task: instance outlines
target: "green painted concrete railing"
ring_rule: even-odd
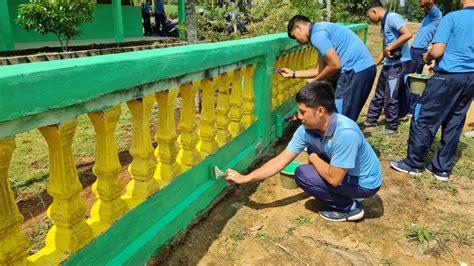
[[[225,180],[212,178],[209,166],[216,165],[223,169],[230,167],[244,172],[269,145],[271,141],[282,134],[281,117],[296,110],[293,96],[278,105],[272,104],[272,98],[275,88],[273,83],[275,65],[281,56],[302,49],[295,41],[288,39],[286,34],[275,34],[255,38],[216,43],[194,45],[84,58],[19,65],[4,66],[0,72],[0,140],[9,138],[21,132],[71,120],[81,114],[110,108],[124,102],[176,87],[194,80],[209,78],[250,65],[255,66],[253,82],[256,121],[216,152],[178,176],[169,184],[123,216],[105,232],[84,248],[72,256],[64,264],[73,265],[135,265],[142,264],[160,247],[165,244],[175,235],[186,228],[198,214],[204,210],[222,191],[226,186]],[[367,25],[346,25],[361,37],[366,37]]]

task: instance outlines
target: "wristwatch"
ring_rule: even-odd
[[[293,71],[292,75],[292,79],[293,78],[297,77],[295,75],[296,71]]]

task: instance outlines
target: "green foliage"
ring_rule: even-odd
[[[17,23],[26,30],[28,31],[32,30],[44,35],[50,33],[54,34],[57,38],[63,50],[67,50],[69,41],[72,38],[81,34],[80,24],[92,21],[93,19],[95,4],[89,0],[33,0],[30,2],[25,4],[21,4],[18,11]]]
[[[281,1],[271,1],[268,3],[259,3],[255,8],[251,10],[251,16],[252,24],[248,26],[250,35],[255,36],[274,33],[285,32],[287,31],[287,25],[290,18],[297,14],[308,16],[313,21],[320,21],[324,13],[324,11],[316,1],[300,0],[294,1],[285,0]]]
[[[164,5],[166,15],[168,19],[174,19],[178,18],[178,6],[176,5]]]
[[[433,235],[432,229],[427,226],[422,226],[414,225],[407,229],[408,232],[406,236],[410,239],[418,241],[419,243],[423,243],[428,242],[430,241]]]
[[[365,8],[367,3],[372,2],[367,0],[361,1],[350,0],[348,1],[336,1],[333,5],[331,21],[335,22],[348,23],[367,23],[367,20],[365,12]]]
[[[460,0],[437,0],[436,3],[437,5],[443,13],[444,14],[446,14],[452,11],[454,11],[460,8]]]
[[[419,2],[417,1],[412,2],[408,1],[409,2],[406,2],[404,7],[401,9],[400,13],[410,21],[415,22],[421,22],[425,14],[419,5]]]
[[[256,235],[256,239],[257,238],[265,242],[270,242],[272,240],[272,236],[266,233],[259,233]]]
[[[311,224],[313,222],[311,218],[312,217],[310,217],[306,215],[300,215],[299,217],[293,220],[292,221],[293,224],[297,226],[303,226],[301,225]]]
[[[164,5],[166,15],[168,19],[174,20],[178,18],[178,6],[175,4],[168,4]],[[195,8],[196,13],[196,15],[201,7],[202,9],[202,6],[198,6],[198,4]]]

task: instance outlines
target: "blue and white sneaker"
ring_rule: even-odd
[[[397,161],[392,160],[388,163],[390,163],[391,167],[400,172],[406,173],[412,176],[419,176],[422,174],[423,170],[424,169],[419,169],[411,167],[404,162],[403,160]]]
[[[425,167],[426,171],[433,175],[438,181],[447,182],[449,179],[449,174],[446,172],[441,172],[434,170],[434,169],[431,163]]]
[[[358,201],[354,201],[352,208],[348,211],[339,210],[332,208],[325,210],[319,212],[321,218],[325,219],[325,220],[338,222],[347,221],[353,221],[361,219],[364,217],[364,211]]]

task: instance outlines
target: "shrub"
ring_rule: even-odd
[[[70,39],[81,34],[80,24],[92,21],[93,19],[95,4],[88,0],[32,0],[31,2],[20,5],[17,19],[17,23],[26,30],[28,31],[32,30],[44,35],[50,33],[54,34],[57,38],[63,51],[67,51]]]

